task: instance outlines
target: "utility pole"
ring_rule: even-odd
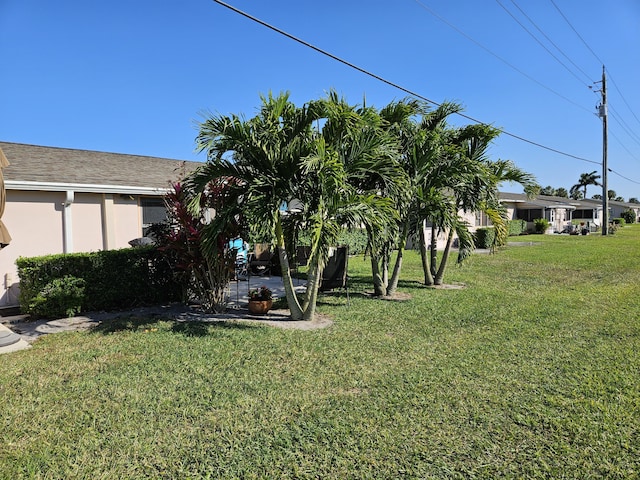
[[[609,214],[608,209],[609,202],[608,195],[608,140],[607,111],[607,99],[606,80],[605,67],[603,64],[602,79],[602,86],[601,91],[602,97],[602,101],[599,107],[599,117],[602,118],[603,128],[603,148],[602,171],[602,220],[602,235],[604,236],[608,235]]]

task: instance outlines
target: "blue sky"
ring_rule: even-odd
[[[202,112],[235,113],[252,116],[259,105],[259,93],[289,91],[297,104],[320,97],[332,87],[353,103],[366,102],[380,107],[407,94],[296,43],[209,0],[114,0],[107,2],[68,0],[0,0],[0,106],[0,140],[33,144],[195,160],[205,160],[193,148]],[[463,104],[467,115],[548,147],[598,162],[602,160],[602,125],[594,110],[600,96],[586,87],[601,78],[603,61],[609,73],[609,168],[609,187],[624,197],[640,197],[640,173],[640,1],[618,0],[604,3],[593,0],[499,0],[381,0],[357,1],[227,0],[232,5],[359,66],[434,101],[454,100]],[[569,188],[583,172],[600,171],[601,166],[547,151],[503,134],[490,149],[494,158],[510,159],[537,176],[539,184]],[[571,74],[505,12],[504,5],[567,66]],[[588,49],[555,8],[554,2],[588,45]],[[536,25],[563,51],[559,52],[536,30]],[[434,12],[478,43],[465,37],[430,12]],[[470,121],[452,117],[452,124],[464,124]],[[519,191],[516,186],[505,186],[504,190]],[[591,186],[589,196],[601,191]],[[536,23],[531,24],[518,8]]]

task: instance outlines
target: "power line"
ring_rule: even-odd
[[[592,81],[592,77],[588,74],[579,66],[555,43],[553,41],[536,23],[514,0],[510,0],[511,2],[547,40],[552,45],[579,71],[582,73],[589,83]]]
[[[609,131],[608,133],[615,138],[620,145],[631,157],[632,158],[637,161],[640,162],[640,159],[637,158],[613,132]]]
[[[457,32],[482,49],[508,66],[512,69],[548,91],[577,107],[590,113],[592,113],[589,109],[573,101],[567,97],[547,86],[520,69],[479,42],[454,25],[443,17],[438,14],[422,2],[419,0],[415,0],[420,6],[433,16]]]
[[[220,0],[211,0],[216,3],[267,28],[315,51],[364,74],[417,98],[436,106],[441,106],[441,104],[386,79],[324,50],[291,34],[230,5]],[[602,163],[567,153],[525,138],[507,131],[501,129],[501,133],[524,142],[555,153],[581,161],[598,165]],[[489,125],[486,123],[462,113],[457,112],[457,115],[478,124]],[[640,183],[623,176],[615,171],[608,169],[611,172],[633,183]],[[470,40],[475,41],[469,37]]]
[[[614,109],[609,106],[609,111],[614,119],[622,128],[629,137],[633,140],[640,146],[640,137],[634,132],[632,130],[629,126],[624,120]]]
[[[607,70],[608,75],[609,73],[609,78],[613,84],[615,88],[620,95],[623,101],[631,113],[638,122],[640,125],[640,120],[631,107],[618,87],[616,83],[608,69]]]
[[[259,19],[220,0],[212,0],[215,2],[251,20],[315,51],[373,78],[413,96],[436,106],[441,106],[441,104],[375,74],[324,50]],[[500,131],[508,136],[555,153],[582,161],[600,165],[601,163],[561,151],[541,144],[504,130]],[[457,112],[457,115],[462,117],[475,123],[488,125],[488,124],[465,114]]]
[[[500,0],[495,0],[498,4],[515,22],[537,42],[544,50],[562,66],[575,78],[582,84],[588,88],[590,86],[581,79],[563,62],[555,55],[519,20],[502,4]],[[511,0],[518,9],[522,12],[521,8]]]
[[[591,48],[584,39],[573,26],[569,20],[559,8],[554,1],[555,0],[550,0],[550,1],[565,21],[578,37],[582,42],[585,46],[593,55],[599,62],[600,64],[604,65],[604,63]]]
[[[608,169],[609,172],[614,174],[632,183],[640,185],[640,181],[636,181],[629,178],[611,169]]]

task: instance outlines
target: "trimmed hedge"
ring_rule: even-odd
[[[350,255],[356,255],[363,254],[366,250],[368,243],[367,232],[363,229],[353,228],[355,229],[344,229],[338,236],[337,245],[341,245],[348,246]],[[302,246],[310,246],[310,238],[308,234],[303,232],[298,239],[298,244]]]
[[[20,304],[23,312],[37,314],[32,307],[36,298],[40,297],[40,304],[56,282],[65,277],[72,277],[84,280],[84,290],[80,310],[85,311],[124,309],[144,305],[149,305],[181,300],[181,290],[179,284],[173,280],[173,273],[168,263],[155,246],[149,246],[88,253],[62,254],[28,258],[21,257],[16,261],[20,282]],[[77,305],[73,305],[75,314]]]
[[[495,236],[495,232],[493,227],[487,227],[485,228],[478,228],[474,233],[474,239],[475,247],[479,249],[488,249],[492,248]]]
[[[620,226],[625,226],[626,222],[627,221],[623,218],[615,218],[611,219],[611,222]]]
[[[627,210],[626,210],[621,213],[621,217],[624,219],[627,224],[631,224],[635,223],[637,219],[634,211],[630,209],[629,209]]]
[[[520,235],[525,232],[527,227],[527,222],[524,220],[517,219],[508,221],[508,236],[516,236]]]

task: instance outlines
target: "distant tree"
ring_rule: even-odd
[[[608,190],[607,195],[609,200],[613,200],[617,197],[617,193],[613,190]]]
[[[559,197],[568,198],[569,196],[568,192],[565,188],[561,187],[555,190],[555,196]]]
[[[598,194],[596,194],[592,196],[592,199],[601,200],[602,200],[602,195]]]
[[[629,197],[628,203],[640,204],[640,200],[637,200],[639,199],[635,197],[631,197],[630,199]]]
[[[614,201],[621,202],[625,202],[625,201],[624,197],[620,196],[616,196],[618,197],[615,197]]]
[[[550,196],[554,196],[556,191],[553,186],[547,186],[545,187],[540,189],[539,194],[542,195]]]
[[[582,191],[575,189],[577,190],[574,190],[570,191],[570,198],[575,200],[579,200],[584,198]]]
[[[598,186],[602,186],[597,180],[602,177],[596,174],[597,171],[593,171],[589,173],[585,173],[581,174],[578,182],[570,188],[570,193],[572,198],[577,199],[583,198],[587,198],[587,186],[591,185]],[[580,191],[583,190],[581,197],[576,197],[576,192]]]

